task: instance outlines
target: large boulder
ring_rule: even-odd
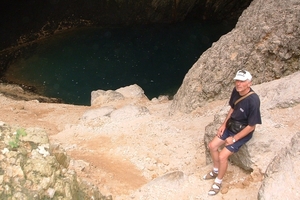
[[[265,177],[258,194],[258,200],[279,199],[300,199],[299,186],[299,181],[300,173],[298,169],[300,163],[299,158],[300,147],[299,149],[300,137],[300,132],[297,132],[292,139],[290,143],[287,147],[281,149],[281,150],[268,166],[268,168],[265,174]]]
[[[221,37],[212,47],[202,54],[198,61],[193,66],[186,75],[181,86],[175,96],[172,105],[172,112],[179,111],[188,113],[203,105],[210,100],[229,98],[228,97],[232,88],[232,78],[238,69],[244,69],[249,70],[253,75],[255,84],[271,81],[288,75],[300,70],[300,29],[299,25],[300,21],[300,5],[298,1],[294,0],[254,0],[241,16],[235,28],[229,33]]]
[[[134,104],[141,102],[145,102],[149,101],[142,88],[136,84],[133,84],[133,85],[122,87],[114,91],[112,90],[106,90],[108,91],[102,90],[96,90],[91,92],[91,106],[96,107],[100,107],[104,105],[113,105],[117,107],[121,107],[124,103],[124,102],[128,101]]]
[[[81,119],[81,122],[86,125],[94,125],[98,124],[99,126],[111,120],[114,121],[118,121],[129,120],[133,118],[149,114],[149,110],[143,105],[149,101],[142,88],[135,84],[123,87],[116,90],[97,90],[91,92],[91,105],[92,109],[90,109],[84,113]]]

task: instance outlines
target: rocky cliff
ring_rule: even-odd
[[[232,81],[229,77],[233,77],[237,70],[242,69],[249,70],[253,75],[253,83],[257,84],[281,78],[292,73],[300,70],[300,6],[299,1],[293,0],[254,0],[249,7],[242,14],[235,28],[229,33],[223,36],[206,51],[193,66],[186,75],[181,86],[175,96],[172,106],[173,111],[179,110],[185,112],[190,112],[195,109],[204,105],[205,103],[215,99],[223,99],[228,97],[229,92],[232,88]]]
[[[48,136],[46,132],[39,128],[33,128],[25,129],[16,127],[12,127],[0,121],[0,136],[1,140],[0,145],[1,152],[0,159],[0,198],[4,199],[72,199],[76,200],[89,199],[108,200],[112,197],[105,197],[100,193],[98,188],[91,184],[83,181],[77,177],[76,173],[68,168],[70,160],[66,153],[59,145],[49,144]]]

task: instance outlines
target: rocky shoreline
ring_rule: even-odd
[[[36,100],[42,103],[63,103],[63,100],[56,98],[47,97],[39,94],[35,92],[35,90],[33,87],[22,84],[8,83],[3,82],[1,83],[0,84],[0,93],[5,96],[12,99],[17,100],[22,100],[27,101]]]

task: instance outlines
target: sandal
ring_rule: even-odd
[[[204,176],[203,177],[204,180],[215,179],[216,178],[218,174],[213,171],[210,172]]]
[[[220,191],[221,185],[222,184],[214,183],[208,193],[208,195],[212,195],[211,196],[215,195]]]

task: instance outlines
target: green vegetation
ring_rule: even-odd
[[[16,135],[14,136],[12,141],[9,142],[9,144],[11,148],[15,148],[19,147],[19,140],[21,136],[25,136],[28,134],[24,131],[26,130],[22,128],[20,130],[19,128],[16,132]]]

